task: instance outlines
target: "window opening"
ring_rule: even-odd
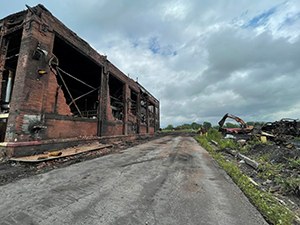
[[[123,83],[116,78],[114,76],[110,75],[109,80],[109,87],[110,99],[110,103],[112,110],[113,117],[118,120],[122,120],[123,118],[123,111],[124,107],[123,98],[123,91],[124,83]]]
[[[9,106],[10,103],[14,85],[15,76],[18,60],[20,50],[22,35],[22,29],[20,29],[6,36],[2,39],[2,43],[0,43],[0,46],[3,46],[1,54],[5,55],[4,70],[2,73],[1,95],[0,104],[1,108],[0,129],[0,142],[4,142],[7,125],[7,120],[10,107]]]
[[[97,117],[97,110],[99,102],[98,97],[98,91],[100,87],[100,81],[101,67],[95,63],[61,38],[57,36],[55,37],[53,53],[54,54],[52,66],[56,69],[57,73],[57,80],[63,91],[66,99],[66,103],[68,104],[74,116],[79,116],[84,117],[93,118]]]
[[[146,123],[147,106],[148,97],[146,93],[142,92],[141,91],[140,98],[140,119],[142,123]]]
[[[4,47],[3,54],[5,54],[5,61],[4,70],[2,74],[1,98],[1,112],[4,113],[8,113],[9,111],[9,103],[10,103],[13,90],[14,82],[15,78],[15,74],[17,66],[20,49],[21,43],[22,33],[22,29],[19,30],[14,32],[4,37],[3,41]]]
[[[131,98],[130,100],[131,104],[130,107],[130,111],[133,115],[137,115],[137,93],[135,91],[131,90],[131,96],[130,94]]]
[[[159,109],[156,105],[155,110],[155,119],[156,117],[155,121],[156,125],[155,123],[155,130],[159,130],[160,126],[159,128],[159,113],[158,109]]]
[[[154,105],[150,104],[148,107],[149,115],[149,125],[152,127],[154,127]]]

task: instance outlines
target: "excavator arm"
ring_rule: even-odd
[[[223,129],[222,128],[227,118],[229,118],[233,119],[237,122],[239,123],[242,128],[247,128],[247,124],[240,118],[236,116],[232,115],[229,115],[228,113],[223,116],[223,117],[218,123],[220,127],[219,129]]]

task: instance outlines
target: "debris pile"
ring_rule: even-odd
[[[280,121],[270,122],[263,124],[258,124],[251,128],[242,125],[240,129],[234,130],[226,129],[221,126],[229,116],[226,114],[219,123],[220,127],[219,131],[221,131],[223,135],[221,149],[219,149],[228,160],[236,164],[257,188],[273,193],[278,199],[291,207],[295,211],[300,212],[300,124],[299,120],[291,119],[281,119]]]
[[[299,137],[300,135],[300,122],[299,120],[291,119],[281,119],[280,121],[270,122],[267,123],[262,126],[261,129],[264,132],[266,132],[275,136],[281,136],[290,135],[295,137]]]

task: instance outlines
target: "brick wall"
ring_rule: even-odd
[[[149,127],[149,133],[154,133],[154,127]]]
[[[140,133],[147,133],[147,126],[143,124],[141,125],[140,126]]]
[[[132,134],[138,125],[140,119],[130,113],[130,102],[126,100],[130,99],[130,89],[134,90],[139,95],[141,86],[123,73],[115,66],[89,46],[85,41],[81,39],[64,25],[50,13],[46,11],[42,13],[42,20],[46,25],[48,30],[43,30],[40,20],[29,12],[26,16],[22,35],[21,46],[11,102],[11,108],[7,126],[6,138],[6,142],[31,140],[31,137],[22,130],[24,119],[24,115],[32,115],[41,116],[42,120],[47,128],[42,135],[43,139],[76,137],[79,135],[97,135],[97,121],[88,121],[84,119],[71,119],[72,114],[70,109],[66,102],[64,94],[57,82],[55,71],[51,71],[48,65],[49,61],[53,54],[52,53],[55,35],[58,35],[76,48],[84,55],[92,60],[102,67],[105,73],[102,86],[102,99],[100,99],[103,117],[102,126],[102,136]],[[109,88],[108,81],[105,77],[110,73],[124,83],[124,118],[122,122],[114,119],[110,105]],[[32,56],[38,44],[42,49],[48,52],[39,60],[35,60]],[[70,116],[70,119],[60,118],[45,118],[45,114],[52,114],[64,116]],[[147,129],[146,124],[141,124],[139,133],[147,133]],[[44,70],[48,73],[41,76],[38,73],[39,69]],[[150,95],[150,102],[157,101]],[[151,128],[148,131],[152,134],[155,129]]]
[[[105,131],[104,136],[119,135],[123,135],[123,123],[121,122],[113,122],[105,121],[104,124],[104,129]]]
[[[58,138],[68,138],[80,136],[96,136],[97,134],[97,119],[93,122],[77,121],[57,120],[51,119],[47,119],[46,123],[45,124],[47,127],[46,135],[47,139]]]

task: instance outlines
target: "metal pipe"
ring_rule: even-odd
[[[9,72],[8,81],[7,85],[5,98],[5,102],[8,103],[10,102],[11,93],[12,87],[13,73],[10,69]]]
[[[73,76],[65,71],[58,67],[57,66],[57,70],[59,70],[65,74],[78,81],[79,82],[80,82],[85,85],[93,89],[97,89],[95,87],[91,86],[88,84]]]
[[[74,100],[69,103],[69,107],[71,104],[74,104],[72,103],[83,97],[95,91],[96,90],[98,89],[94,89],[90,91],[74,99]]]
[[[78,112],[82,118],[82,114],[80,110],[72,96],[72,95],[69,90],[60,72],[58,71],[60,70],[57,70],[58,74],[60,77],[64,85],[64,87],[65,87],[75,106],[78,111]]]

